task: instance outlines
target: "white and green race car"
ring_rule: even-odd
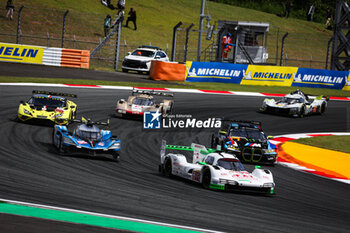
[[[274,194],[275,183],[271,171],[266,169],[261,169],[260,166],[256,166],[252,173],[246,171],[244,167],[235,155],[210,149],[198,144],[192,143],[191,147],[185,146],[166,145],[166,142],[163,140],[160,154],[161,158],[161,162],[159,166],[159,171],[164,175],[169,177],[174,176],[180,177],[199,183],[206,189],[211,189],[231,191],[237,190],[261,192],[267,194]],[[166,149],[170,150],[193,151],[193,157],[191,162],[188,162],[185,155],[181,153],[171,153],[165,154]]]

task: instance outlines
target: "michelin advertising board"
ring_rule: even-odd
[[[335,89],[350,90],[350,78],[349,71],[334,71],[330,70],[314,69],[291,67],[252,65],[225,63],[213,62],[186,62],[186,82],[209,82],[232,83],[244,85],[279,86],[288,86],[303,87]]]
[[[223,63],[215,62],[186,62],[186,82],[212,82],[229,83],[233,83],[240,84],[244,74],[247,69],[248,65],[242,64]]]
[[[291,86],[294,78],[297,72],[298,68],[294,67],[267,66],[249,65],[247,71],[245,72],[244,77],[241,82],[241,85],[253,85],[274,86]]]
[[[349,71],[337,71],[329,70],[315,69],[299,68],[297,73],[294,79],[292,86],[303,87],[321,88],[338,89],[343,89],[344,85],[348,84],[347,83],[348,78],[349,74]]]
[[[42,64],[44,50],[45,48],[44,47],[34,46],[23,45],[4,43],[0,43],[0,61],[11,62],[20,62],[27,63]]]

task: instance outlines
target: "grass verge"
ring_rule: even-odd
[[[163,83],[159,83],[129,82],[107,81],[96,80],[74,79],[41,78],[31,77],[18,77],[0,76],[0,82],[5,83],[23,82],[44,83],[58,83],[73,84],[96,85],[102,85],[125,86],[152,87],[159,88],[175,88],[198,89],[208,90],[231,91],[253,92],[268,93],[276,93],[285,94],[295,90],[297,87],[282,87],[260,86],[242,86],[237,84],[217,83],[203,83],[199,82],[194,83],[190,82],[174,82],[182,85],[176,86],[171,84]],[[350,97],[350,91],[334,90],[330,89],[312,88],[299,88],[309,95],[322,95],[344,97]]]
[[[303,144],[322,148],[327,149],[343,152],[348,153],[350,153],[350,136],[319,136],[321,137],[305,138],[292,141],[295,142]]]

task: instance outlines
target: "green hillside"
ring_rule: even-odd
[[[65,10],[70,9],[67,18],[65,47],[71,48],[92,49],[97,44],[78,42],[73,43],[72,39],[97,43],[103,38],[103,19],[108,14],[115,16],[116,12],[104,7],[99,0],[82,0],[78,1],[64,0],[33,0],[29,1],[23,0],[15,0],[16,12],[18,12],[19,7],[22,3],[25,7],[22,12],[22,32],[24,36],[29,35],[43,38],[29,38],[23,37],[21,43],[57,46],[61,45],[62,18]],[[270,35],[268,42],[269,62],[279,63],[279,51],[282,36],[285,32],[289,32],[285,47],[288,59],[284,64],[292,66],[317,67],[324,67],[327,46],[327,42],[332,35],[331,31],[326,30],[323,24],[305,21],[292,18],[282,18],[275,15],[254,10],[210,1],[206,1],[206,14],[210,14],[213,23],[219,20],[232,20],[266,22],[271,23]],[[138,30],[134,31],[132,26],[128,28],[123,27],[121,40],[123,45],[127,44],[126,48],[122,47],[122,55],[134,47],[143,44],[148,44],[171,49],[173,27],[180,21],[187,25],[194,23],[195,25],[193,29],[198,30],[200,8],[201,0],[126,0],[126,7],[125,14],[132,7],[136,10]],[[16,20],[10,21],[1,16],[0,21],[0,41],[15,43],[16,37],[3,34],[16,34]],[[198,32],[190,32],[190,54],[189,59],[195,59],[195,54],[198,36]],[[202,50],[212,42],[204,40]],[[306,61],[297,62],[292,59],[312,60],[313,64]],[[117,4],[117,0],[112,0],[112,4]],[[1,0],[3,6],[7,1]],[[5,15],[4,8],[1,13]]]

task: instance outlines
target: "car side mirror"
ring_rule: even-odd
[[[275,137],[271,136],[267,136],[267,139],[273,139]]]
[[[131,52],[126,53],[129,55],[131,55]]]
[[[160,59],[160,56],[159,55],[154,58],[156,59]]]

